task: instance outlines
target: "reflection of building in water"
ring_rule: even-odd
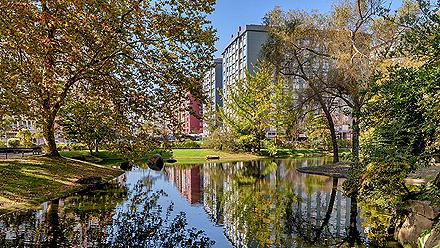
[[[224,181],[224,173],[216,173],[216,163],[208,163],[204,164],[202,172],[203,182],[203,205],[206,212],[213,222],[217,224],[223,224],[223,205]]]
[[[190,204],[201,203],[201,190],[202,180],[200,174],[200,166],[196,166],[189,169],[185,169],[177,167],[166,167],[166,171],[170,180],[174,182],[175,186],[182,195],[182,196],[188,200]]]
[[[323,237],[316,242],[324,240],[335,240],[346,236],[350,218],[350,199],[344,197],[341,191],[342,180],[338,181],[335,189],[332,178],[313,175],[300,174],[295,169],[300,166],[311,166],[320,164],[324,161],[311,159],[302,161],[288,160],[280,162],[271,172],[264,174],[264,170],[272,162],[234,163],[215,164],[211,163],[203,165],[203,199],[204,209],[216,224],[224,224],[225,234],[231,243],[237,247],[258,246],[263,245],[255,235],[266,233],[268,238],[273,241],[278,238],[274,231],[273,223],[282,218],[281,223],[283,242],[288,240],[293,247],[303,247],[299,240],[316,240],[318,236]],[[246,173],[257,173],[262,179],[255,184],[247,185],[253,188],[254,194],[261,194],[258,199],[249,199],[243,198],[243,185],[237,182],[237,175]],[[277,192],[290,188],[298,199],[288,205],[284,213],[278,215],[272,214],[282,206],[275,205],[284,201],[275,199]],[[269,215],[260,220],[254,219],[263,217],[251,214],[256,203],[261,195],[272,203],[262,206]],[[254,228],[258,233],[249,232],[256,223],[261,223],[258,228]],[[309,237],[299,237],[302,235],[309,235]],[[360,230],[359,220],[357,229]]]

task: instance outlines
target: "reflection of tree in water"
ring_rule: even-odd
[[[350,206],[349,226],[347,228],[347,233],[345,237],[341,237],[341,236],[332,232],[331,227],[330,220],[334,211],[335,203],[337,193],[338,179],[333,177],[332,184],[332,188],[329,201],[325,209],[325,214],[322,219],[317,218],[314,222],[310,217],[300,211],[294,211],[295,209],[293,202],[290,202],[285,215],[285,223],[286,227],[285,232],[286,234],[295,235],[297,238],[296,242],[302,247],[304,246],[311,245],[318,247],[342,246],[344,244],[350,245],[350,247],[361,242],[359,233],[357,229],[357,204],[355,198],[351,199]]]
[[[278,165],[268,161],[253,161],[231,169],[227,166],[208,164],[204,165],[204,190],[205,208],[216,222],[220,221],[225,224],[225,230],[228,237],[233,244],[239,247],[329,247],[352,239],[342,240],[349,231],[340,233],[334,225],[334,219],[343,223],[343,219],[337,219],[334,207],[338,208],[337,193],[342,197],[337,190],[338,180],[324,177],[303,175],[298,174],[294,165],[286,163]],[[309,207],[312,193],[316,195],[316,209]],[[320,202],[322,190],[329,191],[325,202]],[[345,221],[349,221],[349,212]],[[301,211],[301,204],[306,208]],[[303,193],[309,194],[305,198]],[[348,198],[345,204],[349,204]],[[351,208],[347,205],[347,211]],[[356,222],[352,225],[356,228]],[[314,215],[309,213],[315,211]]]
[[[159,198],[166,193],[162,192],[151,192],[151,183],[148,179],[145,185],[141,180],[127,197],[127,190],[119,187],[113,187],[93,191],[85,195],[78,195],[49,202],[44,210],[14,213],[4,216],[0,220],[0,247],[210,247],[213,243],[199,231],[192,229],[186,229],[186,216],[182,213],[171,219],[172,205],[163,213],[162,207],[158,203]]]
[[[215,243],[204,235],[203,231],[194,228],[186,229],[187,223],[185,213],[181,212],[172,219],[173,203],[164,211],[162,207],[158,203],[160,197],[167,194],[162,190],[155,192],[151,192],[151,187],[138,183],[134,188],[128,201],[129,204],[119,209],[113,218],[113,222],[109,230],[109,244],[113,247],[210,247]]]

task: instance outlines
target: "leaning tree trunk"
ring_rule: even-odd
[[[54,126],[55,122],[55,115],[49,114],[45,117],[43,128],[43,136],[45,144],[45,155],[51,157],[60,157],[60,155],[58,151],[57,150],[55,138],[55,130]]]
[[[335,126],[331,114],[326,107],[322,106],[323,110],[324,110],[325,116],[327,120],[327,124],[331,135],[332,148],[333,152],[333,163],[335,163],[339,162],[338,146],[337,141]]]

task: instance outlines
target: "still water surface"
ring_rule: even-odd
[[[145,168],[135,168],[118,178],[112,186],[42,204],[41,209],[4,215],[0,217],[0,247],[328,247],[335,246],[357,234],[359,238],[363,236],[359,218],[352,215],[350,232],[350,213],[357,208],[351,208],[351,201],[342,194],[342,179],[297,173],[296,168],[303,166],[315,166],[330,162],[324,158],[265,160],[248,162],[216,163],[167,167],[161,172],[155,172]]]

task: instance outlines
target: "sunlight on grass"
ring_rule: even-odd
[[[0,160],[0,168],[2,175],[0,178],[0,190],[2,193],[0,200],[0,211],[26,207],[51,199],[63,196],[76,189],[85,187],[76,183],[78,179],[86,177],[95,176],[101,177],[106,180],[111,179],[121,174],[121,170],[112,168],[107,166],[97,165],[93,163],[64,158],[52,159],[45,157],[32,157],[18,159]]]

